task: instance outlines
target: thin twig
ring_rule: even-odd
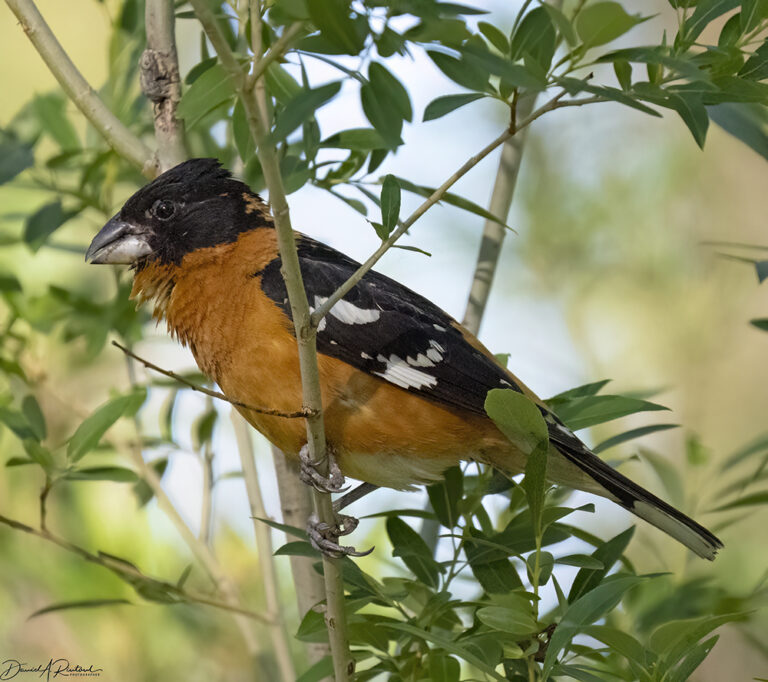
[[[253,68],[246,81],[246,88],[251,89],[254,87],[256,82],[273,62],[281,58],[290,47],[291,44],[303,30],[303,24],[299,23],[295,23],[285,29],[283,33],[271,47],[269,52],[254,62]]]
[[[33,0],[5,0],[18,19],[22,28],[44,61],[67,95],[111,147],[121,156],[140,168],[147,177],[155,177],[157,170],[157,160],[148,146],[130,131],[106,106],[91,87],[71,60],[41,15]]]
[[[398,240],[424,213],[441,200],[448,190],[463,176],[498,147],[512,137],[514,131],[510,129],[505,131],[475,155],[468,160],[424,201],[380,246],[322,305],[318,307],[312,315],[312,323],[314,327],[329,313],[332,307],[348,293]],[[516,126],[515,133],[521,131],[547,112],[561,108],[577,106],[606,100],[599,96],[574,100],[560,101],[567,94],[564,90],[533,112]]]
[[[79,556],[83,559],[107,569],[123,577],[134,578],[143,582],[149,582],[165,591],[186,601],[203,604],[248,617],[266,624],[271,624],[270,619],[262,614],[206,596],[186,591],[171,583],[153,578],[146,575],[127,562],[106,554],[95,555],[76,545],[45,530],[39,530],[13,519],[0,515],[0,523],[7,526],[45,540]]]
[[[118,348],[129,357],[139,362],[149,369],[164,375],[178,382],[194,391],[202,393],[209,396],[258,413],[290,419],[307,417],[313,412],[308,409],[304,409],[293,412],[286,412],[264,407],[259,407],[228,398],[225,394],[207,388],[190,381],[170,370],[166,370],[143,358],[137,355],[127,348],[116,341],[112,340],[112,344]]]
[[[283,682],[292,682],[296,679],[286,627],[279,616],[281,609],[279,598],[279,585],[275,568],[270,528],[266,524],[259,522],[257,518],[266,518],[267,514],[264,504],[254,457],[250,427],[239,413],[232,411],[231,415],[247,493],[254,530],[268,616],[273,622],[269,629],[271,637],[273,650]]]

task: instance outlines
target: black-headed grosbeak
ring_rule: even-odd
[[[523,472],[527,457],[504,437],[483,410],[488,390],[506,387],[524,393],[538,405],[548,425],[550,442],[548,473],[550,481],[607,497],[675,538],[702,557],[712,559],[723,543],[707,529],[619,473],[595,456],[521,381],[500,365],[479,340],[433,303],[386,276],[370,271],[322,320],[316,332],[327,441],[343,474],[375,485],[403,489],[440,480],[445,469],[467,459],[487,463],[510,475]],[[190,348],[199,366],[232,401],[289,412],[300,409],[302,394],[297,347],[272,218],[264,201],[212,159],[192,159],[169,170],[135,193],[95,237],[85,257],[92,263],[129,263],[135,270],[132,298],[153,303],[155,318],[165,318],[170,332]],[[336,250],[298,233],[296,244],[310,307],[319,307],[360,265]],[[287,455],[298,456],[307,439],[303,421],[238,408],[249,422]]]

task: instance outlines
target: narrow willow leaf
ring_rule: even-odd
[[[58,145],[63,151],[79,149],[81,145],[75,129],[67,115],[66,108],[66,100],[58,94],[37,95],[33,102],[33,110],[39,120],[42,130],[53,138]]]
[[[575,26],[577,34],[585,47],[589,48],[605,44],[614,40],[630,30],[638,24],[649,19],[644,17],[629,15],[619,3],[606,1],[589,4],[583,8],[576,18]]]
[[[768,331],[768,318],[763,318],[761,319],[756,319],[750,320],[750,324],[751,324],[757,328],[764,331]]]
[[[607,439],[591,449],[596,454],[628,441],[645,436],[650,434],[675,428],[679,428],[679,424],[655,424],[629,430]]]
[[[560,418],[573,430],[577,430],[585,428],[643,411],[649,411],[668,410],[669,408],[648,401],[622,396],[606,395],[580,397],[561,404],[555,404],[554,408]]]
[[[303,90],[291,100],[287,102],[283,111],[279,113],[276,125],[270,136],[271,141],[280,142],[301,125],[321,107],[339,93],[342,84],[337,81],[312,89]]]
[[[235,90],[233,79],[220,64],[214,64],[195,80],[182,96],[177,109],[177,116],[184,120],[188,129],[193,127],[207,114],[234,96]]]
[[[529,603],[528,610],[498,606],[490,606],[477,609],[476,614],[478,620],[490,628],[522,638],[531,635],[537,631],[537,624]]]
[[[382,223],[388,235],[396,226],[398,222],[400,213],[401,197],[400,187],[395,176],[388,174],[383,180],[380,200],[380,204],[382,219]]]
[[[31,145],[18,141],[8,136],[0,142],[0,185],[4,184],[11,180],[26,169],[30,167],[34,164],[34,158]]]
[[[104,466],[78,469],[74,469],[68,472],[64,477],[65,480],[76,481],[102,481],[125,482],[133,483],[137,482],[138,477],[134,471],[122,467],[112,466]]]
[[[146,390],[142,389],[133,393],[117,397],[104,404],[85,420],[81,424],[69,440],[67,447],[67,457],[69,461],[76,462],[98,445],[98,443],[104,434],[121,416],[133,416],[146,399]]]
[[[685,39],[689,42],[693,42],[712,21],[723,14],[731,10],[739,5],[739,0],[699,0],[693,13],[685,22]]]
[[[129,600],[117,598],[118,599],[109,598],[107,599],[96,599],[57,603],[40,609],[32,613],[27,619],[31,619],[39,616],[58,611],[87,608],[96,608],[108,606],[123,605],[133,605]]]
[[[717,507],[712,511],[724,511],[746,507],[768,505],[768,490],[747,495],[727,504]]]
[[[400,556],[408,567],[421,581],[435,588],[438,584],[440,568],[436,561],[432,558],[432,553],[426,543],[417,532],[400,519],[396,517],[388,517],[386,523],[386,529],[393,546],[393,556]]]
[[[429,680],[436,682],[459,682],[461,667],[459,661],[452,657],[442,653],[438,650],[433,650],[429,652],[428,661]]]
[[[597,569],[585,567],[577,573],[568,596],[569,603],[573,603],[583,595],[598,586],[625,551],[634,533],[634,525],[608,541],[600,543],[591,556],[603,566]]]
[[[483,93],[469,93],[465,94],[450,95],[439,97],[430,102],[425,109],[423,117],[423,121],[429,121],[437,119],[485,96]]]
[[[323,147],[339,148],[353,150],[373,150],[386,148],[387,144],[381,134],[376,130],[372,128],[358,128],[341,131],[327,138],[319,144]]]
[[[305,540],[307,539],[307,534],[305,530],[286,524],[276,522],[270,519],[255,517],[258,521],[266,524],[272,528],[283,532],[286,534]]]
[[[77,213],[70,211],[64,211],[60,199],[43,206],[30,216],[25,223],[23,235],[23,239],[35,253],[57,229]]]
[[[512,60],[516,61],[527,55],[533,59],[545,73],[549,70],[556,46],[556,33],[550,14],[545,7],[541,6],[529,11],[520,23],[511,41],[510,51]]]
[[[30,427],[33,431],[37,440],[41,441],[45,439],[47,432],[45,418],[35,397],[31,393],[22,400],[22,413]]]

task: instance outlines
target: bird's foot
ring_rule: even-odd
[[[338,493],[346,491],[345,483],[345,479],[330,448],[326,448],[326,456],[328,459],[328,471],[327,475],[321,473],[318,469],[318,465],[311,458],[308,445],[304,445],[301,449],[299,454],[300,464],[299,476],[301,481],[306,484],[311,486],[317,490],[324,493]]]
[[[313,547],[326,556],[337,559],[346,556],[360,557],[368,555],[373,551],[373,547],[361,553],[351,546],[341,546],[338,541],[340,537],[352,533],[356,528],[359,522],[355,517],[338,514],[336,523],[330,524],[320,521],[316,514],[312,514],[309,519],[307,527],[310,542]]]

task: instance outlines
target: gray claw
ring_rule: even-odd
[[[338,523],[332,525],[320,521],[316,514],[312,514],[308,521],[307,529],[310,542],[314,548],[323,554],[332,558],[341,558],[345,556],[361,557],[369,554],[373,551],[373,547],[361,553],[351,546],[341,546],[338,542],[339,537],[352,533],[356,528],[359,522],[356,518],[345,515],[338,515]]]
[[[328,476],[324,475],[319,472],[315,463],[310,457],[308,445],[304,445],[301,449],[299,454],[300,464],[299,476],[301,481],[307,485],[311,486],[317,490],[324,493],[339,493],[344,492],[349,489],[345,485],[345,479],[333,455],[332,449],[328,448],[326,455],[328,459]]]

